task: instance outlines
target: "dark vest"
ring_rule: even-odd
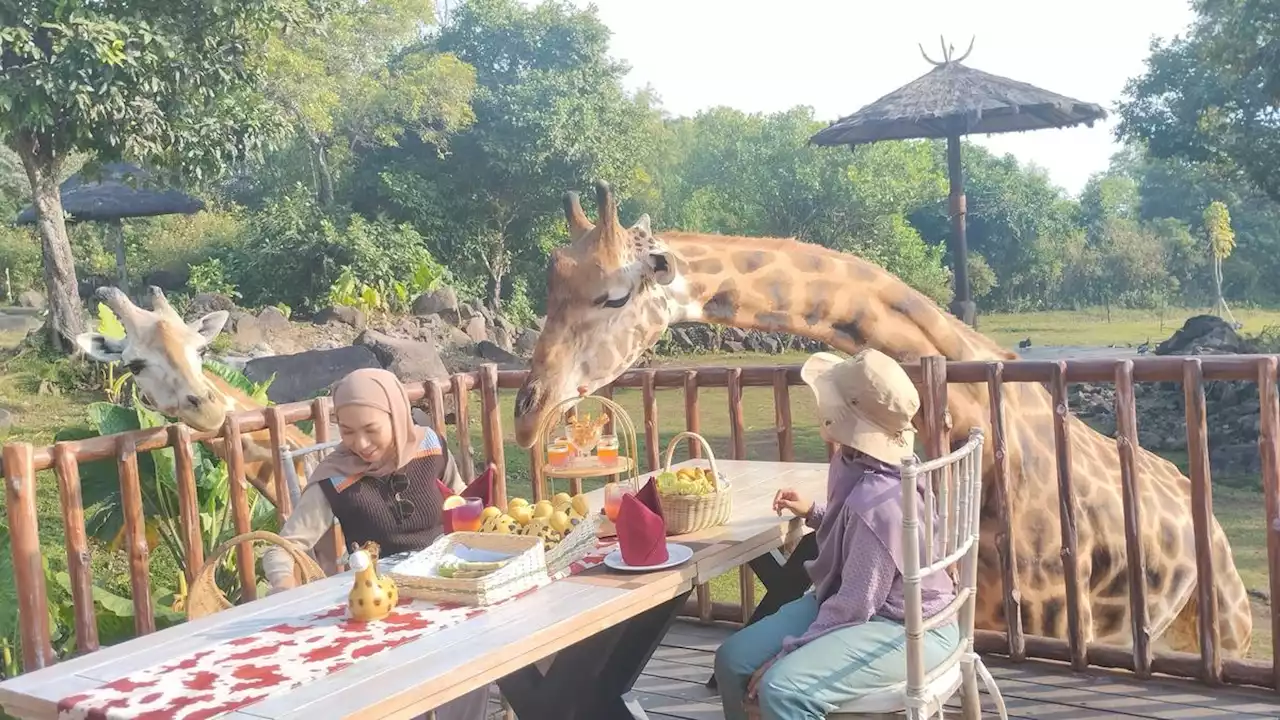
[[[402,519],[396,514],[391,476],[325,480],[319,483],[341,527],[349,550],[352,543],[362,544],[371,540],[379,544],[382,558],[402,552],[422,550],[442,534],[441,504],[443,500],[437,482],[442,476],[446,463],[447,449],[441,448],[436,452],[418,457],[397,472],[409,478],[409,488],[399,496],[415,505],[412,514]]]

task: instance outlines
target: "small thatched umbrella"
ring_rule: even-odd
[[[127,294],[128,286],[122,220],[128,218],[178,214],[191,214],[205,209],[204,201],[177,190],[147,187],[151,174],[129,163],[104,163],[100,173],[89,175],[75,174],[68,178],[60,187],[63,208],[73,222],[106,221],[113,230],[119,287]],[[29,206],[18,214],[15,223],[19,225],[35,224],[36,218],[35,207]]]
[[[880,141],[919,138],[946,138],[950,187],[949,205],[953,232],[951,250],[955,280],[955,296],[950,310],[968,324],[975,325],[976,308],[971,300],[967,269],[966,210],[960,150],[960,136],[968,134],[985,134],[1068,127],[1080,124],[1090,125],[1108,115],[1101,106],[1070,98],[1021,82],[979,71],[960,64],[972,50],[973,42],[961,57],[952,59],[954,48],[943,43],[943,62],[932,61],[921,47],[925,60],[935,66],[931,71],[815,134],[809,143],[820,146],[857,145]]]

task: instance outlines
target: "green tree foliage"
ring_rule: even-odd
[[[1209,252],[1213,265],[1213,276],[1216,292],[1215,311],[1226,316],[1234,321],[1222,292],[1222,264],[1232,253],[1235,247],[1235,234],[1232,228],[1229,212],[1225,204],[1215,199],[1206,208],[1203,215],[1204,228]]]
[[[32,192],[43,246],[44,278],[50,301],[49,331],[54,342],[66,348],[85,325],[78,301],[75,268],[63,218],[58,182],[63,163],[75,151],[93,152],[100,161],[131,157],[161,166],[180,167],[195,178],[215,173],[257,151],[276,128],[275,115],[256,95],[263,68],[259,59],[270,30],[307,21],[311,7],[309,0],[197,0],[181,3],[129,0],[106,4],[81,0],[32,0],[0,9],[0,133],[21,159]]]
[[[1120,103],[1120,134],[1145,141],[1152,155],[1158,158],[1179,158],[1198,163],[1209,163],[1223,171],[1245,177],[1275,202],[1280,202],[1280,125],[1275,121],[1280,104],[1280,7],[1274,0],[1196,0],[1191,4],[1197,16],[1186,36],[1153,42],[1145,73],[1127,83],[1125,100]]]

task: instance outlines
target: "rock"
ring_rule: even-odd
[[[148,273],[143,276],[141,285],[145,287],[154,286],[159,287],[166,292],[178,292],[184,289],[189,279],[189,272],[159,269]]]
[[[215,293],[199,293],[189,302],[188,311],[191,316],[198,317],[216,311],[231,311],[237,308],[234,303],[228,296]]]
[[[464,302],[459,305],[460,322],[465,322],[476,316],[478,314],[475,309],[474,306],[469,303]]]
[[[412,305],[412,314],[421,317],[439,315],[448,322],[456,324],[460,321],[460,316],[458,300],[456,294],[452,288],[445,286],[421,295],[415,299]]]
[[[722,347],[726,352],[737,353],[745,352],[745,347],[741,342],[730,340],[723,341]]]
[[[41,323],[39,318],[28,314],[19,314],[0,311],[0,332],[9,333],[23,333],[40,326]]]
[[[518,332],[514,344],[514,352],[518,355],[528,357],[532,356],[535,348],[540,337],[540,332],[530,329],[523,329]]]
[[[445,330],[445,345],[449,347],[464,348],[468,348],[476,343],[468,333],[456,327],[448,326]]]
[[[0,431],[5,431],[12,427],[14,419],[12,411],[0,408]]]
[[[1194,355],[1217,354],[1237,354],[1253,352],[1252,345],[1239,336],[1235,329],[1222,318],[1211,315],[1198,315],[1190,318],[1169,338],[1157,345],[1154,351],[1155,355]]]
[[[367,326],[367,320],[363,312],[355,308],[344,306],[334,306],[323,309],[313,317],[313,323],[318,325],[343,324],[362,330]]]
[[[500,325],[495,325],[492,329],[493,342],[507,352],[511,352],[513,348],[513,337],[512,333],[507,327]]]
[[[740,328],[734,327],[723,328],[723,334],[722,336],[725,340],[739,343],[743,343],[746,339],[747,335],[746,331]]]
[[[258,314],[257,319],[263,330],[268,333],[274,333],[285,332],[291,329],[291,325],[289,320],[280,309],[271,306],[265,308]]]
[[[544,331],[546,324],[546,320],[545,316],[540,316],[534,320],[534,325],[536,329],[540,332]]]
[[[255,382],[263,382],[275,374],[275,379],[268,389],[268,396],[273,402],[280,403],[301,401],[313,398],[353,371],[364,368],[378,368],[382,367],[371,349],[362,345],[352,345],[329,350],[314,350],[288,355],[280,355],[252,359],[245,364],[244,373],[247,378]]]
[[[488,327],[483,316],[477,314],[471,317],[468,321],[464,329],[469,338],[475,343],[489,340],[488,333]]]
[[[1261,465],[1260,456],[1257,444],[1236,444],[1210,448],[1210,466],[1213,473],[1220,475],[1257,475],[1261,473]]]
[[[243,347],[251,347],[265,341],[262,325],[258,319],[248,312],[240,310],[233,310],[228,323],[231,332],[233,344]]]
[[[522,367],[526,364],[523,359],[513,354],[498,346],[494,343],[487,340],[483,340],[477,343],[476,350],[477,356],[500,365],[509,365]]]
[[[355,340],[354,345],[367,347],[377,359],[381,367],[392,372],[404,383],[421,382],[428,379],[448,381],[449,373],[440,356],[439,351],[434,342],[429,338],[425,340],[414,340],[395,338],[375,330],[366,330]]]
[[[21,307],[44,309],[47,304],[46,298],[40,293],[34,290],[27,290],[20,293],[17,297],[17,305]]]

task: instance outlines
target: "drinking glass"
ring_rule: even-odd
[[[604,506],[606,515],[611,522],[616,522],[621,503],[625,495],[634,495],[634,489],[627,484],[616,482],[610,482],[605,485],[605,497]]]
[[[451,522],[445,525],[451,525],[453,532],[475,532],[480,530],[483,522],[482,515],[484,508],[484,503],[480,498],[466,497],[463,505],[443,512],[450,517]]]
[[[615,464],[618,459],[619,447],[617,435],[603,435],[600,439],[596,451],[597,456],[600,463],[607,466]]]
[[[547,451],[548,461],[550,465],[557,467],[561,467],[568,464],[570,459],[570,447],[566,439],[561,438],[554,441],[548,445]]]

